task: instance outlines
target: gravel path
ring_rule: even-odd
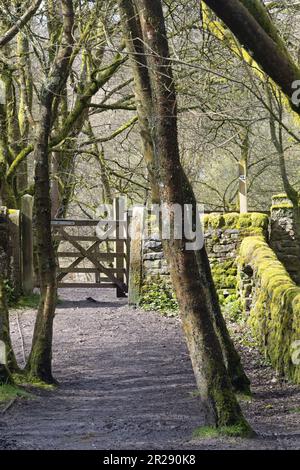
[[[267,367],[261,367],[259,356],[252,352],[247,361],[250,365],[249,373],[253,378],[256,395],[252,403],[245,405],[245,412],[260,435],[256,440],[226,439],[216,439],[197,441],[191,439],[192,431],[203,423],[200,400],[195,396],[196,387],[189,359],[178,320],[162,317],[158,314],[129,309],[124,299],[117,300],[112,292],[78,290],[74,292],[62,290],[59,297],[64,300],[58,307],[55,322],[54,353],[54,374],[61,385],[54,391],[35,391],[35,397],[30,400],[19,399],[0,419],[0,448],[41,449],[209,449],[224,448],[229,449],[300,448],[300,437],[299,412],[290,411],[300,406],[299,388],[274,383],[271,370]],[[27,354],[29,349],[35,312],[27,311],[19,314]],[[12,334],[20,364],[22,360],[19,331],[15,312],[12,316]],[[89,295],[96,299],[97,303],[86,301]]]

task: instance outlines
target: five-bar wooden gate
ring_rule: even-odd
[[[129,243],[127,229],[127,220],[119,220],[118,210],[117,209],[114,224],[115,229],[110,233],[109,237],[102,238],[97,234],[96,230],[99,220],[54,219],[52,222],[53,236],[55,243],[60,244],[57,252],[58,260],[58,273],[57,275],[58,287],[63,288],[77,288],[81,287],[94,288],[116,288],[118,298],[125,296],[128,290],[129,250]],[[105,221],[102,221],[102,226]]]

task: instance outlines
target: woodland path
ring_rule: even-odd
[[[186,347],[182,335],[178,319],[162,317],[158,314],[129,309],[124,299],[117,300],[113,291],[95,291],[81,289],[76,291],[61,290],[59,295],[63,301],[58,307],[55,323],[54,358],[54,373],[61,386],[53,391],[34,391],[34,399],[20,399],[4,414],[0,414],[0,448],[29,449],[234,449],[300,449],[300,390],[294,387],[275,383],[271,368],[261,365],[261,359],[257,352],[244,347],[242,352],[250,367],[248,371],[252,379],[255,395],[252,403],[244,404],[246,414],[260,436],[254,440],[226,439],[195,440],[191,437],[194,429],[203,423],[200,401],[195,395],[196,387]],[[27,354],[30,343],[34,317],[34,311],[18,311]],[[12,316],[12,332],[18,357],[22,361],[19,331],[15,312]],[[98,303],[86,301],[91,295]]]

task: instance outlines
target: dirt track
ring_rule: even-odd
[[[24,449],[225,449],[284,449],[289,448],[300,449],[300,408],[300,393],[299,388],[274,383],[273,372],[267,367],[259,366],[260,358],[256,352],[245,351],[255,394],[252,403],[245,405],[245,411],[260,437],[254,440],[224,439],[197,441],[191,439],[192,431],[203,423],[199,399],[195,397],[196,386],[178,320],[165,318],[155,313],[149,313],[128,309],[125,300],[116,300],[112,291],[100,292],[80,290],[73,292],[67,290],[59,292],[64,301],[58,308],[55,324],[54,359],[54,373],[61,385],[57,390],[36,392],[33,400],[18,400],[0,419],[0,447]],[[27,353],[30,345],[34,316],[34,312],[26,311],[19,314]],[[22,364],[19,330],[13,313],[12,320],[12,332],[19,360]],[[100,302],[92,303],[85,299],[91,295]]]

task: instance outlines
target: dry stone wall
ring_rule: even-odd
[[[247,237],[242,243],[240,250],[238,273],[239,271],[239,292],[243,307],[244,315],[261,350],[271,362],[279,376],[286,378],[300,384],[300,371],[298,357],[300,334],[300,288],[295,284],[274,252],[262,237]]]
[[[246,214],[231,213],[229,214],[211,214],[204,216],[204,234],[205,244],[208,254],[217,288],[225,296],[235,292],[236,288],[236,273],[237,275],[236,260],[239,247],[243,239],[250,234],[267,236],[268,226],[268,215],[258,213]],[[163,282],[169,283],[169,268],[164,256],[158,228],[147,231],[151,234],[144,236],[142,253],[143,259],[143,283],[148,283],[155,282],[158,278]]]

